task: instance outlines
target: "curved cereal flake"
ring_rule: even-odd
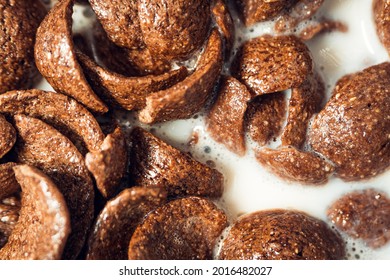
[[[213,258],[213,249],[216,244],[218,238],[227,225],[227,218],[224,212],[216,207],[211,201],[202,198],[194,197],[189,197],[172,201],[157,209],[148,215],[143,222],[136,229],[130,241],[128,253],[129,259],[146,260],[151,259],[180,260],[204,260]]]
[[[105,198],[113,196],[117,190],[121,179],[124,177],[127,166],[127,147],[125,137],[120,128],[116,128],[114,132],[108,135],[103,142],[99,151],[87,153],[85,158],[86,166],[93,175],[95,179],[97,187],[101,193]]]
[[[12,195],[21,189],[20,188],[20,187],[17,181],[16,181],[14,173],[13,168],[16,164],[11,162],[8,163],[0,164],[0,200]]]
[[[370,178],[387,170],[390,164],[390,63],[386,62],[365,69],[359,72],[344,76],[337,83],[330,99],[322,111],[315,117],[308,135],[308,141],[313,150],[325,156],[336,165],[336,176],[348,181]]]
[[[281,92],[280,92],[258,96],[251,101],[248,105],[245,117],[245,122],[246,130],[251,137],[251,139],[261,146],[268,144],[273,138],[278,136],[280,133],[285,120],[285,116],[287,109],[287,103],[285,94]]]
[[[39,0],[28,0],[20,1],[0,0],[0,94],[10,90],[26,88],[30,87],[33,83],[38,73],[34,63],[34,46],[36,30],[46,14],[46,10]]]
[[[93,184],[84,162],[84,159],[72,142],[53,128],[40,120],[22,115],[15,115],[15,127],[18,133],[18,138],[16,146],[17,161],[35,166],[47,174],[58,187],[62,194],[63,194],[71,216],[71,225],[72,231],[68,239],[64,252],[63,259],[73,259],[77,257],[83,245],[93,220],[94,202],[94,193]]]
[[[225,0],[215,0],[211,11],[213,15],[215,21],[221,33],[224,38],[225,44],[225,49],[226,47],[225,54],[228,58],[233,47],[235,36],[235,29],[233,19],[227,5]]]
[[[170,60],[181,59],[186,59],[196,50],[202,46],[207,37],[211,21],[210,0],[139,0],[138,11],[139,20],[143,36],[144,43],[150,51],[152,55]]]
[[[52,92],[48,92],[39,90],[28,90],[26,91],[13,91],[0,95],[0,113],[11,115],[18,114],[23,114],[38,118],[53,126],[73,141],[78,146],[86,147],[90,151],[98,151],[104,139],[104,135],[98,123],[92,114],[80,104],[74,100],[64,95]]]
[[[74,0],[64,0],[57,3],[50,11],[39,27],[36,35],[35,54],[35,58],[36,64],[39,70],[56,91],[71,96],[83,104],[94,112],[103,113],[107,112],[108,108],[96,95],[90,87],[77,60],[71,32],[73,7]]]
[[[0,114],[0,159],[10,151],[14,145],[16,141],[16,134],[15,130],[11,124],[6,120],[4,116]]]
[[[184,67],[158,75],[150,75],[139,77],[127,77],[110,71],[99,66],[87,56],[81,53],[78,53],[78,57],[84,71],[92,86],[99,95],[110,103],[117,104],[127,110],[138,110],[144,108],[146,104],[146,97],[157,91],[164,90],[183,80],[188,74],[188,70]]]
[[[146,107],[140,111],[139,117],[140,121],[149,124],[157,122],[161,122],[171,120],[189,118],[203,107],[211,94],[221,72],[222,64],[222,43],[221,36],[215,28],[211,33],[203,54],[201,56],[197,66],[195,72],[182,81],[172,87],[162,91],[156,92],[146,98]]]
[[[93,227],[93,231],[89,239],[87,255],[87,259],[92,260],[106,259],[107,260],[123,260],[128,259],[128,250],[129,242],[134,231],[148,213],[160,206],[166,201],[166,193],[159,188],[150,188],[134,187],[125,190],[107,203],[99,215]]]
[[[169,196],[187,195],[191,195],[213,197],[221,197],[223,190],[223,177],[220,172],[196,161],[187,154],[182,152],[167,144],[152,134],[138,127],[132,131],[130,138],[132,148],[129,156],[130,162],[130,175],[135,185],[148,187],[159,186],[166,189]]]
[[[341,231],[354,238],[363,240],[372,248],[378,248],[387,244],[390,240],[390,199],[386,194],[378,190],[372,189],[366,189],[345,194],[331,205],[327,211],[327,215],[330,221]]]
[[[18,221],[21,206],[20,195],[15,193],[13,196],[9,196],[4,199],[0,198],[0,250],[7,243],[8,239],[16,225]],[[12,175],[14,180],[16,181],[13,170]]]
[[[265,35],[246,42],[241,48],[235,60],[233,69],[236,77],[248,87],[253,92],[258,95],[277,92],[300,86],[304,82],[306,78],[313,70],[313,64],[310,52],[306,45],[300,39],[293,35],[283,36],[277,36]]]
[[[343,239],[324,222],[305,213],[291,210],[275,209],[251,213],[240,218],[233,225],[224,241],[219,255],[219,259],[226,260],[343,260],[347,256]]]
[[[229,150],[241,156],[245,154],[246,150],[245,139],[245,133],[244,118],[247,108],[247,104],[251,98],[251,94],[246,87],[233,77],[226,77],[223,82],[217,100],[211,109],[207,119],[207,130],[213,139],[220,143],[224,144]]]
[[[293,146],[301,149],[305,142],[309,122],[313,115],[319,111],[325,96],[325,86],[321,78],[315,74],[310,74],[300,86],[292,89],[291,97],[289,103],[289,112],[287,122],[282,134],[281,138],[283,146]]]
[[[21,186],[22,190],[22,199],[19,219],[5,245],[0,251],[0,259],[11,259],[15,260],[28,259],[42,259],[46,260],[55,259],[60,259],[68,236],[71,231],[69,213],[63,196],[52,181],[43,173],[37,169],[26,165],[22,165],[14,167],[16,178]]]
[[[323,184],[327,182],[328,178],[334,171],[334,167],[319,157],[312,153],[300,151],[292,147],[283,147],[276,150],[266,148],[262,149],[256,153],[256,157],[259,162],[267,168],[268,168],[281,178],[306,184]]]
[[[377,34],[378,34],[380,40],[387,50],[390,56],[390,2],[387,0],[374,0],[373,2],[373,6],[374,18],[377,30]]]

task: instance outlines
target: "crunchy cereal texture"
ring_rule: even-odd
[[[39,0],[26,0],[20,1],[0,0],[0,94],[10,90],[27,88],[31,86],[37,73],[34,61],[34,47],[36,30],[46,14],[46,10]]]
[[[223,243],[219,256],[220,259],[227,260],[336,260],[345,258],[345,246],[343,241],[339,235],[330,229],[326,223],[302,212],[287,210],[277,209],[252,213],[241,218],[234,224]]]
[[[292,147],[282,147],[275,150],[267,148],[259,150],[256,154],[256,158],[260,163],[280,177],[287,180],[294,181],[305,184],[323,184],[327,182],[328,178],[334,171],[334,167],[325,160],[315,154],[308,152],[300,151]]]
[[[6,120],[4,116],[0,114],[0,159],[10,151],[14,145],[16,140],[16,134],[15,130],[11,124]]]
[[[121,179],[125,176],[128,162],[127,151],[127,147],[124,134],[118,126],[113,133],[108,135],[102,143],[100,151],[88,152],[85,157],[85,162],[88,169],[92,174],[95,179],[96,185],[101,194],[106,198],[112,197],[118,190]]]
[[[222,83],[217,100],[208,115],[207,122],[207,130],[213,139],[223,144],[231,151],[242,156],[246,153],[244,117],[247,109],[247,104],[251,98],[251,94],[246,87],[233,77],[226,77]]]
[[[374,0],[373,3],[373,8],[375,23],[377,28],[377,32],[380,40],[387,50],[390,55],[390,2],[387,0]]]
[[[85,150],[94,151],[98,151],[104,140],[104,135],[98,123],[92,114],[80,104],[74,100],[62,94],[33,89],[35,90],[17,91],[11,91],[4,94],[0,95],[0,112],[7,115],[22,114],[41,119],[55,128],[70,139],[84,154]]]
[[[201,47],[206,39],[209,32],[211,20],[210,0],[139,0],[139,20],[145,44],[153,56],[164,58],[168,60],[188,58],[193,52]]]
[[[158,75],[148,75],[140,77],[129,77],[121,75],[101,67],[87,56],[81,53],[78,53],[79,61],[89,82],[95,91],[104,101],[117,107],[121,107],[127,110],[138,110],[144,108],[146,105],[146,97],[149,96],[155,92],[166,89],[183,80],[188,74],[188,70],[184,67]]]
[[[130,159],[130,174],[135,185],[149,187],[158,186],[167,190],[169,196],[176,196],[191,195],[211,197],[216,198],[221,196],[223,191],[223,175],[219,172],[191,158],[189,154],[184,153],[167,144],[152,134],[140,128],[135,128],[132,132],[130,139],[132,147],[129,157]]]
[[[18,221],[21,206],[20,197],[19,193],[14,195],[7,197],[3,199],[0,198],[0,250],[7,242],[9,237]],[[14,180],[16,181],[14,174],[12,174]]]
[[[123,260],[128,259],[128,252],[129,242],[136,227],[141,223],[148,213],[165,203],[166,197],[166,193],[160,188],[152,188],[134,187],[123,191],[114,198],[106,203],[105,207],[100,213],[96,220],[89,238],[88,246],[87,259],[92,260]]]
[[[142,224],[137,227],[131,239],[128,252],[129,259],[146,260],[150,259],[171,260],[204,260],[213,258],[213,249],[219,236],[227,225],[227,218],[224,212],[216,207],[212,202],[203,198],[193,197],[189,197],[172,201],[154,211],[146,217]]]
[[[313,149],[322,154],[335,164],[337,176],[348,181],[368,178],[376,175],[386,170],[390,163],[390,63],[386,62],[368,68],[360,72],[345,76],[338,81],[331,97],[324,109],[317,115],[309,132],[309,142]]]
[[[220,75],[222,68],[222,40],[218,30],[213,29],[206,45],[203,53],[199,59],[195,72],[190,75],[185,79],[172,87],[165,90],[156,92],[146,98],[146,107],[140,111],[139,118],[141,122],[149,124],[158,122],[162,122],[172,120],[189,118],[203,107],[209,98]]]
[[[289,103],[288,116],[287,123],[283,131],[281,138],[283,146],[293,146],[297,148],[302,148],[305,142],[309,122],[313,115],[319,111],[325,96],[325,86],[322,80],[318,75],[314,73],[307,76],[306,80],[298,87],[292,89],[291,96]]]
[[[17,161],[21,163],[29,164],[38,168],[47,174],[58,187],[64,197],[70,213],[72,231],[68,239],[63,256],[64,259],[73,259],[77,257],[84,244],[89,228],[92,224],[94,207],[94,193],[93,184],[88,171],[85,165],[84,159],[72,142],[56,130],[40,120],[22,115],[16,115],[14,118],[15,125],[18,135],[16,146]]]
[[[220,30],[220,31],[224,38],[225,44],[225,54],[228,59],[234,43],[235,37],[235,29],[233,19],[227,5],[226,4],[226,0],[215,0],[211,11],[214,19],[216,23]]]
[[[346,233],[354,238],[359,238],[363,240],[371,247],[375,249],[383,246],[389,242],[390,238],[390,200],[386,194],[380,191],[373,189],[368,189],[360,191],[356,191],[346,194],[333,203],[329,208],[327,212],[328,217],[335,225],[339,230]]]
[[[252,91],[258,95],[277,92],[300,86],[304,82],[306,78],[313,70],[313,64],[309,49],[298,37],[292,35],[284,36],[277,36],[265,35],[248,41],[243,45],[236,56],[233,69],[234,75]]]
[[[13,167],[16,166],[16,163],[9,162],[7,163],[0,164],[0,200],[4,199],[12,195],[21,189],[18,183],[15,178]]]
[[[271,0],[273,1],[265,0],[235,0],[241,13],[245,26],[250,26],[258,22],[269,20],[275,17],[280,14],[286,9],[294,5],[299,0]]]
[[[251,101],[248,106],[245,117],[245,122],[246,130],[251,137],[251,139],[261,146],[268,144],[272,139],[280,134],[284,122],[287,109],[287,101],[284,93],[281,92],[275,93],[258,96]]]
[[[89,85],[77,60],[75,49],[72,39],[72,17],[74,0],[64,0],[57,3],[49,12],[39,27],[37,32],[35,48],[35,59],[38,69],[56,91],[74,98],[94,112],[100,113],[104,113],[109,110],[106,106],[93,91]]]
[[[21,186],[22,190],[22,197],[20,215],[18,221],[15,226],[5,245],[0,251],[0,259],[6,260],[41,259],[47,260],[54,259],[60,259],[68,236],[71,231],[69,213],[63,196],[52,181],[43,173],[37,169],[26,165],[22,165],[14,167],[16,178]]]
[[[295,27],[300,23],[312,17],[320,7],[321,7],[325,0],[299,0],[296,4],[289,9],[285,10],[281,15],[276,22],[275,27],[275,31],[282,33],[283,32],[292,32]]]

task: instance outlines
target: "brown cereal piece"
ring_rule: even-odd
[[[0,198],[0,250],[7,243],[8,239],[12,232],[19,218],[19,214],[21,206],[20,203],[20,198],[18,194],[17,194],[5,198],[4,199]],[[16,179],[13,172],[14,181],[16,181]]]
[[[364,240],[371,248],[378,248],[383,246],[389,242],[390,238],[390,200],[386,194],[374,189],[368,189],[360,191],[354,191],[343,196],[332,204],[327,211],[328,218],[332,221],[339,230],[346,233],[354,238],[359,238]]]
[[[131,49],[132,48],[136,49],[144,46],[138,13],[138,1],[130,0],[113,0],[109,1],[93,0],[88,0],[97,17],[107,34],[110,40],[119,46]]]
[[[313,184],[317,185],[326,183],[329,176],[334,172],[334,167],[323,159],[313,153],[300,151],[292,147],[283,147],[276,150],[265,148],[257,152],[256,157],[260,163],[280,177],[287,180],[299,182],[305,184]]]
[[[248,106],[245,117],[245,122],[246,130],[254,141],[261,146],[267,145],[272,138],[277,137],[280,133],[284,122],[287,109],[287,101],[284,93],[278,92],[259,96],[252,100]]]
[[[158,57],[152,54],[149,49],[145,48],[141,49],[130,49],[125,51],[125,56],[129,62],[131,66],[135,69],[140,76],[153,74],[156,75],[162,74],[166,72],[171,70],[172,66],[168,60]]]
[[[207,130],[213,139],[220,143],[224,144],[229,150],[241,156],[245,154],[246,149],[245,142],[244,119],[245,113],[247,109],[247,103],[251,100],[251,95],[245,86],[233,77],[226,77],[224,80],[220,89],[219,95],[208,116],[207,123]]]
[[[4,116],[0,114],[0,159],[10,151],[14,145],[16,141],[16,134],[15,130],[11,124],[6,120]]]
[[[204,260],[213,258],[213,249],[219,236],[227,225],[227,218],[224,212],[216,207],[212,202],[203,198],[193,197],[189,197],[172,201],[157,209],[147,216],[143,222],[136,229],[130,241],[128,255],[129,259],[136,259],[140,260],[144,259],[189,260],[193,259]]]
[[[317,11],[321,7],[325,0],[299,0],[296,4],[289,9],[285,10],[276,22],[275,27],[275,31],[280,33],[289,31],[290,32],[300,23],[312,17]]]
[[[118,104],[126,110],[142,109],[146,104],[145,98],[154,92],[166,89],[183,80],[188,74],[188,70],[184,67],[158,75],[149,75],[141,77],[127,77],[110,71],[99,66],[87,56],[81,53],[78,53],[78,57],[85,74],[92,86],[99,95],[110,103]]]
[[[170,88],[162,91],[156,92],[146,98],[146,106],[139,114],[140,121],[148,124],[172,120],[188,118],[198,111],[204,106],[212,92],[222,70],[222,41],[221,36],[217,30],[213,29],[206,45],[205,49],[198,62],[195,72],[182,81]]]
[[[235,76],[249,88],[253,92],[258,95],[286,90],[301,85],[309,74],[313,71],[313,64],[309,49],[300,39],[293,35],[283,36],[277,36],[265,35],[246,42],[241,48],[235,60],[234,67]]]
[[[63,194],[71,216],[71,225],[72,231],[68,239],[64,252],[63,259],[73,259],[77,257],[83,245],[93,220],[94,204],[94,193],[93,184],[84,162],[84,158],[78,151],[71,141],[50,126],[40,120],[22,115],[15,115],[15,127],[18,133],[18,138],[16,146],[17,161],[35,166],[47,174],[58,187],[62,194]]]
[[[0,200],[1,200],[12,195],[21,189],[20,188],[20,187],[17,181],[16,181],[14,173],[13,168],[16,164],[11,162],[8,163],[0,164]]]
[[[219,28],[220,31],[224,38],[226,51],[225,52],[226,57],[228,57],[232,49],[234,43],[235,37],[235,29],[233,20],[225,0],[215,0],[211,11],[213,16],[214,20]]]
[[[125,174],[127,166],[127,145],[122,131],[118,126],[113,133],[108,135],[102,143],[100,151],[90,152],[86,154],[85,159],[86,165],[88,169],[92,174],[95,179],[97,187],[101,193],[105,198],[112,197],[117,191],[120,182]]]
[[[56,91],[71,96],[93,111],[99,113],[104,113],[109,110],[104,103],[98,98],[89,85],[77,60],[74,45],[72,39],[72,17],[74,0],[65,0],[57,3],[50,11],[41,24],[37,31],[35,49],[35,58],[38,69]]]
[[[212,197],[221,197],[223,190],[223,175],[219,172],[193,159],[189,155],[178,150],[167,144],[152,134],[138,127],[132,131],[131,138],[132,148],[129,156],[130,160],[130,173],[135,185],[148,187],[159,186],[167,190],[169,196],[188,195],[192,195]]]
[[[104,135],[98,123],[92,114],[80,104],[74,100],[64,95],[52,92],[48,92],[39,90],[30,90],[26,91],[13,91],[0,95],[0,113],[9,115],[20,114],[28,115],[32,117],[41,119],[57,129],[63,134],[73,141],[80,150],[98,151],[104,139]]]
[[[331,97],[324,109],[317,115],[309,132],[309,143],[313,149],[326,157],[336,165],[336,175],[346,181],[357,180],[372,177],[386,170],[390,163],[390,63],[386,62],[369,68],[359,72],[345,76],[338,81]]]
[[[344,32],[344,33],[348,31],[348,26],[342,22],[327,19],[323,19],[319,22],[315,23],[305,28],[299,33],[298,37],[303,40],[307,41],[312,39],[318,35],[326,32],[330,32],[335,31]]]
[[[166,197],[166,193],[160,188],[152,188],[135,187],[125,190],[108,202],[97,218],[91,235],[89,238],[87,259],[92,260],[106,259],[107,260],[123,260],[128,259],[128,252],[129,242],[134,231],[148,213],[165,203]]]
[[[240,218],[232,227],[223,243],[218,259],[229,260],[338,260],[345,259],[345,245],[339,234],[335,232],[323,221],[308,215],[302,212],[280,209],[270,210],[255,212]]]
[[[297,148],[302,148],[306,139],[306,136],[309,122],[313,115],[319,111],[325,96],[325,86],[321,78],[316,74],[311,74],[306,79],[299,87],[292,89],[291,97],[289,103],[289,113],[286,126],[281,137],[283,147],[284,146],[293,146]]]
[[[46,10],[39,0],[28,0],[20,1],[0,0],[0,94],[9,90],[26,88],[30,87],[33,82],[37,72],[34,62],[34,52],[35,34],[38,27],[45,15]]]
[[[210,0],[139,0],[138,12],[144,42],[152,55],[169,60],[176,59],[184,59],[189,57],[194,51],[199,49],[203,44],[207,37],[211,21]]]
[[[378,35],[380,40],[387,50],[390,55],[390,2],[387,0],[374,0],[373,5],[374,17]]]
[[[16,260],[29,259],[41,259],[48,260],[61,258],[67,239],[71,230],[70,223],[69,213],[63,196],[49,177],[37,169],[26,165],[22,165],[14,167],[15,175],[22,189],[22,197],[20,214],[19,219],[8,240],[4,247],[0,251],[0,259]]]
[[[298,0],[270,0],[272,1],[266,0],[235,0],[241,13],[245,26],[250,26],[258,22],[269,20],[275,17],[281,13],[286,9],[294,5]]]

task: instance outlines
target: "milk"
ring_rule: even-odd
[[[381,190],[390,196],[390,170],[369,180],[354,182],[345,182],[336,178],[331,178],[327,184],[320,186],[303,186],[299,184],[284,181],[263,168],[255,159],[254,149],[259,148],[247,138],[248,153],[243,157],[239,157],[225,149],[224,146],[213,141],[205,129],[205,118],[201,112],[191,119],[174,121],[153,126],[153,132],[167,142],[181,150],[190,152],[196,159],[204,163],[212,161],[217,169],[225,175],[225,191],[221,200],[217,202],[229,215],[231,223],[240,215],[266,209],[279,208],[304,211],[311,215],[327,222],[326,211],[329,206],[344,194],[356,190],[367,188],[375,188]],[[377,37],[372,14],[372,0],[327,0],[318,13],[317,17],[325,16],[330,19],[342,21],[348,26],[348,33],[334,32],[320,35],[307,43],[311,52],[317,68],[326,83],[329,96],[337,80],[345,74],[352,73],[385,61],[389,59],[387,53]],[[347,239],[348,259],[390,259],[390,244],[377,250],[371,250],[358,240]],[[272,33],[273,22],[260,23],[250,28],[244,28],[239,20],[235,21],[237,27],[235,48],[239,47],[244,41],[268,33]],[[77,5],[74,17],[74,30],[81,30],[86,22],[83,14],[89,14]],[[134,114],[119,114],[122,126],[129,128],[138,124],[134,119]],[[199,141],[194,146],[188,144],[194,132],[199,136]],[[50,86],[43,82],[38,86],[43,89],[49,90]],[[277,146],[279,141],[271,145]]]

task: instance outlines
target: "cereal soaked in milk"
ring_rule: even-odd
[[[357,182],[345,182],[337,178],[331,178],[327,184],[319,186],[304,186],[296,183],[286,182],[263,168],[255,159],[255,149],[258,147],[247,138],[248,150],[244,157],[240,157],[228,151],[224,146],[213,141],[205,128],[205,119],[203,113],[199,113],[191,119],[174,121],[156,125],[151,128],[155,134],[178,149],[190,152],[196,159],[209,165],[215,166],[225,176],[225,192],[218,204],[226,210],[232,222],[241,215],[261,210],[279,208],[303,211],[315,217],[330,223],[326,216],[327,210],[330,205],[344,194],[356,190],[374,188],[390,195],[390,170],[368,180]],[[360,71],[370,66],[389,60],[388,54],[377,37],[372,11],[372,0],[327,0],[317,13],[316,18],[326,18],[344,23],[349,29],[345,32],[339,32],[335,31],[318,35],[307,43],[312,55],[316,68],[326,83],[328,98],[337,80],[346,74]],[[379,249],[372,250],[360,241],[349,239],[346,236],[349,259],[390,259],[390,243]],[[249,39],[273,32],[274,22],[258,23],[246,29],[240,21],[236,20],[236,37],[233,54],[241,44]],[[74,15],[74,30],[80,30],[90,14],[78,6]],[[131,128],[138,124],[133,114],[121,113],[117,115],[123,126]],[[280,139],[276,139],[269,145],[276,148],[280,143]],[[50,89],[47,83],[42,83],[38,86],[43,89]],[[298,33],[306,24],[297,28]],[[233,11],[233,15],[236,19],[238,15]],[[228,72],[228,63],[224,72]]]

